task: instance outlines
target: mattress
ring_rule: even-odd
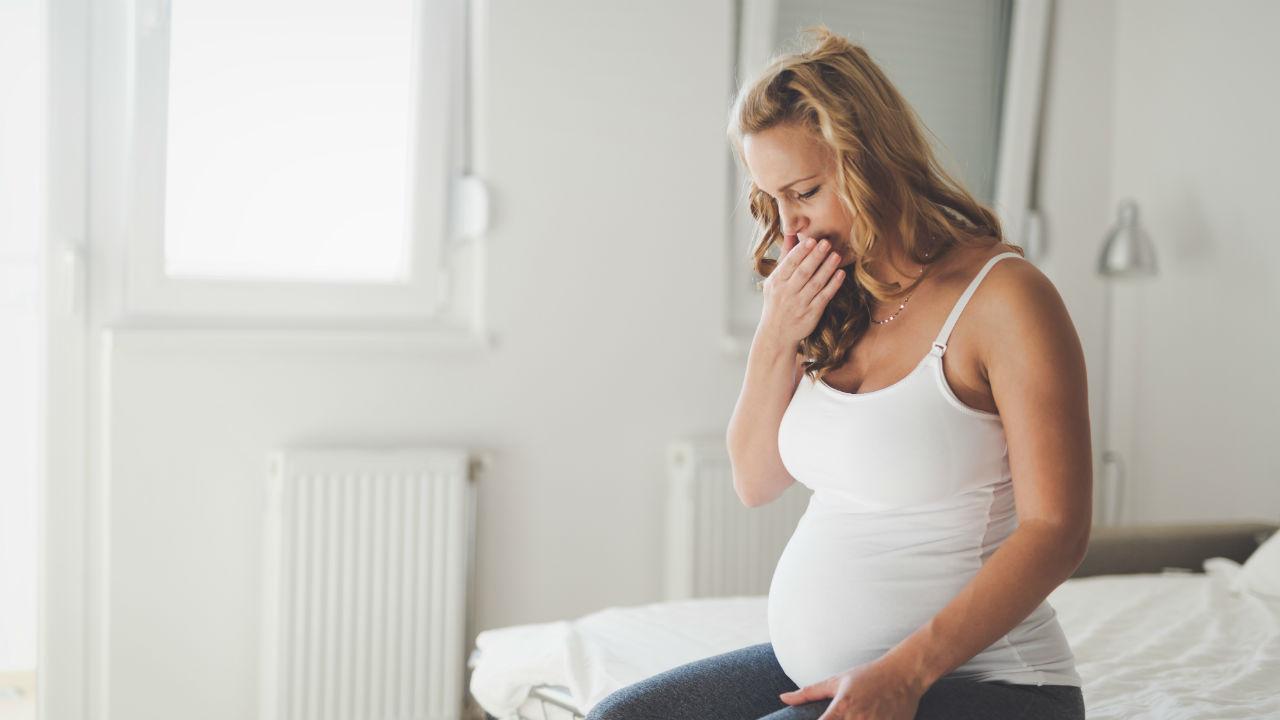
[[[1204,561],[1204,573],[1174,572],[1070,578],[1048,596],[1074,652],[1089,718],[1159,718],[1163,720],[1225,720],[1235,718],[1280,718],[1280,602],[1238,590],[1234,583],[1240,565],[1223,557]],[[610,608],[572,620],[501,628],[479,633],[471,660],[470,690],[478,705],[495,718],[581,717],[612,691],[687,662],[768,640],[765,596],[702,599]]]

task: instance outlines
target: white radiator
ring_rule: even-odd
[[[704,597],[766,594],[778,559],[807,505],[812,492],[796,483],[774,502],[754,508],[744,506],[733,489],[732,473],[724,438],[681,439],[668,446],[667,537],[665,598],[671,600]]]
[[[305,450],[275,452],[269,457],[261,643],[260,720],[458,720],[464,694],[465,637],[470,631],[469,603],[475,513],[471,455],[458,449],[386,450]]]

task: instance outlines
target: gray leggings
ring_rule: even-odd
[[[777,696],[798,689],[777,662],[771,643],[762,643],[688,663],[617,690],[596,704],[587,715],[587,720],[815,720],[826,710],[831,698],[790,707]],[[994,681],[967,680],[943,677],[926,691],[919,704],[915,720],[1005,720],[1015,718],[1033,718],[1037,720],[1083,720],[1086,714],[1080,687],[1061,685],[1025,685]]]

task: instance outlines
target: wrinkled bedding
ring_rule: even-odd
[[[1048,597],[1075,653],[1089,719],[1158,718],[1165,720],[1225,720],[1235,718],[1280,718],[1280,603],[1239,589],[1239,564],[1224,558],[1205,560],[1205,574],[1177,573],[1099,576],[1069,579]],[[471,693],[485,711],[500,718],[513,714],[535,686],[564,686],[583,715],[612,691],[679,665],[768,640],[765,596],[700,599],[607,609],[573,620],[500,628],[479,633],[472,659]]]

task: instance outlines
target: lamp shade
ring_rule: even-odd
[[[1099,261],[1098,272],[1107,276],[1122,277],[1155,275],[1157,270],[1154,246],[1140,225],[1138,219],[1138,208],[1136,202],[1130,199],[1120,204],[1117,220],[1108,234]]]

